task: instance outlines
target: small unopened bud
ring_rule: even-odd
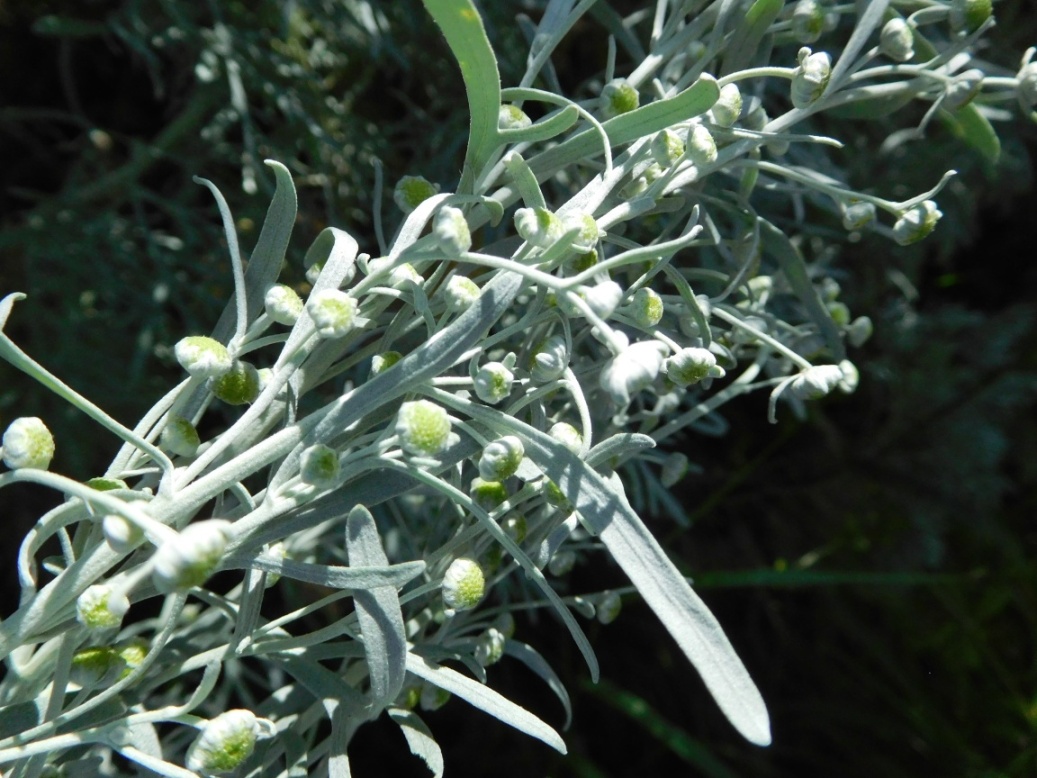
[[[490,512],[505,501],[508,496],[507,489],[500,481],[487,481],[481,478],[474,478],[470,488],[470,494],[474,502],[485,511]]]
[[[973,33],[993,15],[992,0],[952,0],[950,15],[950,21],[952,29],[957,32]]]
[[[272,734],[272,724],[258,718],[248,709],[232,709],[220,714],[207,722],[199,735],[187,750],[186,767],[196,772],[215,774],[229,773],[235,770],[250,756],[261,733]]]
[[[947,87],[943,107],[950,111],[955,111],[969,104],[981,91],[984,78],[984,72],[974,67],[959,74]]]
[[[548,564],[548,570],[552,575],[560,577],[569,573],[575,565],[576,559],[576,553],[570,550],[561,550],[553,554]]]
[[[251,404],[259,395],[261,388],[261,378],[258,370],[252,364],[236,359],[230,371],[210,381],[210,389],[217,398],[231,405],[238,405]]]
[[[599,386],[608,393],[617,405],[624,407],[630,402],[631,397],[651,384],[658,375],[662,366],[666,347],[657,341],[649,340],[632,344],[608,361],[602,369],[599,378]]]
[[[124,517],[117,514],[108,514],[102,520],[102,531],[109,546],[118,553],[125,553],[133,549],[143,538],[144,534],[142,529],[137,525]]]
[[[451,422],[444,408],[428,400],[404,401],[398,412],[395,427],[395,432],[404,451],[411,454],[421,456],[433,456],[441,452],[449,443],[451,431]]]
[[[661,321],[665,308],[661,297],[653,289],[646,287],[642,287],[635,292],[625,311],[638,325],[644,328],[655,327]]]
[[[462,211],[456,207],[444,206],[437,213],[433,223],[433,232],[439,242],[440,249],[451,258],[456,258],[471,248],[472,244],[470,229]]]
[[[827,87],[831,73],[831,57],[825,52],[812,53],[808,47],[804,47],[799,50],[798,57],[798,66],[794,73],[791,84],[791,99],[794,107],[802,109],[808,107],[817,101],[822,95]]]
[[[668,379],[673,383],[682,387],[697,383],[705,379],[723,377],[726,373],[716,362],[716,358],[708,349],[694,347],[683,349],[667,359],[664,364],[664,370]]]
[[[846,336],[849,343],[855,347],[860,347],[870,338],[873,332],[873,324],[871,319],[867,316],[861,316],[851,322],[846,328]]]
[[[847,394],[853,393],[856,389],[859,383],[859,371],[852,361],[848,360],[842,360],[838,366],[842,373],[842,378],[837,385],[841,391]]]
[[[580,432],[572,425],[566,422],[556,422],[548,431],[549,436],[560,443],[571,452],[575,454],[579,454],[583,446],[583,438]]]
[[[450,616],[457,612],[475,608],[484,596],[485,590],[485,580],[483,572],[478,563],[468,558],[458,558],[451,563],[444,575],[441,590],[444,604],[446,608],[446,614]]]
[[[742,95],[736,83],[730,83],[721,88],[718,100],[710,110],[709,114],[714,124],[723,127],[731,127],[740,117],[743,104]]]
[[[337,483],[340,467],[338,452],[334,449],[324,444],[316,444],[309,447],[302,452],[300,459],[300,477],[303,482],[320,488],[329,488]]]
[[[411,212],[424,201],[438,193],[440,188],[421,176],[404,176],[396,184],[393,197],[396,204],[405,214]]]
[[[825,15],[823,8],[814,0],[799,0],[795,6],[792,19],[792,31],[796,40],[801,43],[813,43],[819,38],[824,29]]]
[[[275,322],[285,325],[294,325],[303,310],[303,302],[297,293],[291,288],[282,284],[274,284],[267,291],[264,297],[264,305],[267,315]]]
[[[2,440],[2,454],[4,465],[13,470],[25,468],[30,469],[46,470],[54,457],[55,448],[53,436],[42,420],[37,417],[20,417],[11,422],[5,431]]]
[[[663,463],[660,478],[662,485],[668,488],[672,487],[682,480],[687,474],[689,470],[689,462],[686,455],[678,452],[674,452],[667,457]]]
[[[593,251],[602,234],[595,219],[588,213],[568,215],[563,221],[566,231],[579,227],[579,231],[573,240],[572,247],[575,251],[587,253]]]
[[[668,129],[664,129],[653,137],[650,148],[653,159],[662,167],[669,167],[683,156],[685,149],[685,143],[678,134]]]
[[[609,590],[602,593],[596,604],[596,617],[599,622],[604,625],[612,623],[618,616],[622,607],[622,601],[620,595],[613,591]]]
[[[906,62],[913,58],[914,54],[913,42],[914,44],[913,34],[910,26],[903,18],[897,17],[888,21],[884,26],[880,34],[880,40],[879,47],[881,52],[888,57],[898,62]]]
[[[450,692],[429,683],[423,685],[420,695],[420,705],[423,710],[432,712],[439,709],[449,701],[452,696]]]
[[[874,220],[876,215],[876,208],[872,203],[864,201],[856,201],[847,203],[840,203],[840,207],[842,218],[842,223],[844,228],[852,231],[861,229]]]
[[[487,667],[498,662],[503,657],[506,641],[505,633],[495,627],[490,627],[478,637],[474,655],[475,659],[482,667]]]
[[[529,116],[517,106],[510,104],[502,104],[499,109],[498,124],[498,129],[502,130],[517,129],[522,129],[531,126],[532,122]]]
[[[491,442],[484,448],[478,464],[480,477],[484,480],[489,482],[496,481],[500,482],[515,474],[519,467],[524,456],[524,447],[521,440],[517,437],[508,435]]]
[[[174,348],[175,357],[181,366],[193,377],[212,378],[217,377],[231,370],[233,362],[232,358],[226,346],[212,338],[205,336],[189,336],[178,341]]]
[[[378,375],[393,366],[402,359],[402,353],[395,351],[387,351],[372,357],[372,361],[370,373],[371,377]]]
[[[231,534],[231,524],[225,520],[211,519],[188,525],[175,536],[163,542],[154,555],[153,577],[156,587],[162,592],[184,591],[205,582],[219,564]]]
[[[548,248],[564,236],[567,230],[564,221],[546,208],[521,208],[517,210],[514,219],[516,229],[522,239],[531,245],[542,248]]]
[[[510,395],[514,379],[513,373],[503,364],[499,362],[488,362],[478,370],[474,379],[474,389],[478,398],[484,402],[491,405],[499,403]]]
[[[186,457],[194,457],[201,442],[196,428],[188,419],[174,415],[168,419],[159,439],[160,446],[168,452],[174,455]]]
[[[71,681],[83,687],[108,686],[115,682],[127,672],[127,663],[120,654],[117,648],[110,646],[95,646],[81,649],[75,652],[72,658],[69,676]]]
[[[639,95],[637,89],[625,79],[619,78],[611,81],[604,86],[600,98],[601,113],[606,119],[630,112],[638,108],[639,104]]]
[[[942,215],[934,201],[927,200],[903,212],[893,227],[894,240],[903,247],[922,240],[932,232]]]
[[[450,277],[445,284],[443,293],[447,309],[456,312],[464,311],[477,301],[481,293],[480,287],[473,281],[467,277],[455,274]]]
[[[76,600],[76,608],[77,620],[83,625],[89,629],[97,630],[118,627],[131,606],[125,594],[116,592],[109,586],[105,584],[96,584],[87,588]]]
[[[418,271],[409,263],[403,263],[393,268],[389,276],[389,285],[395,289],[402,289],[407,288],[411,285],[420,285],[424,283],[424,279]]]
[[[109,491],[129,488],[128,484],[122,479],[103,477],[89,478],[84,484],[97,491]]]
[[[569,363],[569,352],[564,337],[560,335],[553,335],[540,345],[533,357],[533,364],[531,370],[531,375],[534,380],[540,383],[544,383],[557,379],[563,374]]]
[[[788,389],[791,395],[801,400],[816,400],[828,395],[844,378],[843,371],[839,366],[827,364],[813,366],[799,373],[790,383]]]
[[[715,140],[709,130],[703,124],[694,124],[689,128],[687,140],[687,156],[698,166],[703,166],[714,163],[717,158],[717,149]]]
[[[354,297],[338,289],[324,289],[310,296],[306,304],[306,309],[313,320],[319,335],[323,338],[330,339],[341,338],[350,332],[356,324],[358,304]]]

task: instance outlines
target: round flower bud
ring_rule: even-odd
[[[69,675],[71,681],[83,687],[107,686],[114,683],[127,673],[127,663],[115,646],[95,646],[81,649],[75,652],[72,658]]]
[[[618,78],[612,80],[603,87],[600,98],[601,114],[607,119],[635,110],[639,104],[639,95],[637,89],[624,78]]]
[[[557,484],[549,479],[545,479],[542,483],[542,493],[547,503],[551,506],[567,514],[572,512],[573,508],[570,502]]]
[[[572,550],[561,550],[553,554],[548,564],[548,569],[551,574],[558,577],[566,575],[575,567],[576,555]]]
[[[517,129],[522,129],[531,126],[532,122],[529,116],[517,106],[510,104],[502,104],[499,109],[498,124],[498,129],[502,130]]]
[[[553,335],[541,344],[533,356],[533,364],[531,370],[531,375],[534,380],[540,383],[545,383],[559,378],[568,366],[569,360],[569,352],[564,337],[560,335]]]
[[[213,774],[222,774],[232,772],[247,759],[252,753],[260,733],[264,728],[259,720],[251,711],[244,709],[232,709],[220,714],[208,722],[188,749],[186,759],[187,769],[197,772]]]
[[[596,604],[596,618],[601,624],[606,625],[614,621],[618,616],[621,610],[622,604],[621,598],[619,594],[610,590],[602,593]]]
[[[642,287],[635,292],[626,310],[628,314],[638,325],[644,328],[655,327],[661,320],[665,309],[662,299],[655,291],[647,287]]]
[[[448,445],[451,431],[451,423],[445,409],[429,400],[406,401],[401,405],[397,415],[395,430],[403,450],[410,454],[422,456],[433,456],[439,453]]]
[[[932,232],[942,215],[934,201],[928,199],[902,213],[893,228],[894,239],[899,245],[904,246],[912,244],[922,240]]]
[[[689,462],[686,455],[678,452],[674,452],[665,459],[662,466],[660,477],[661,484],[669,489],[682,480],[687,474],[689,470]]]
[[[205,336],[190,336],[180,340],[174,347],[175,356],[180,365],[193,377],[215,378],[231,370],[233,362],[232,358],[226,346],[212,338]]]
[[[462,211],[456,207],[444,206],[438,212],[433,222],[433,232],[439,242],[439,247],[448,257],[455,258],[470,249],[472,245],[470,229]]]
[[[505,501],[508,496],[505,486],[498,481],[488,481],[481,478],[474,478],[470,488],[470,495],[477,506],[488,512],[490,512]]]
[[[664,369],[667,377],[672,383],[682,387],[691,385],[708,378],[724,377],[725,371],[717,365],[715,356],[708,349],[693,347],[684,349],[665,360]]]
[[[77,620],[88,629],[98,630],[108,628],[118,627],[131,606],[125,594],[115,592],[110,586],[103,584],[96,584],[89,587],[77,598],[76,603]]]
[[[109,546],[118,553],[126,553],[136,547],[144,537],[143,530],[137,525],[124,517],[117,514],[108,514],[102,520],[102,531]]]
[[[231,523],[223,520],[213,519],[190,524],[175,536],[163,542],[154,555],[153,579],[160,592],[184,591],[205,582],[219,564],[231,534]]]
[[[306,309],[313,320],[319,335],[324,338],[330,339],[341,338],[350,332],[356,324],[358,303],[354,297],[338,289],[324,289],[310,296],[306,304]]]
[[[394,190],[394,203],[406,214],[411,212],[425,200],[437,194],[440,188],[421,176],[404,176],[397,183]]]
[[[531,245],[546,249],[559,240],[567,230],[564,221],[546,208],[536,208],[521,208],[517,210],[514,219],[516,229],[522,239]]]
[[[370,376],[373,377],[380,374],[394,365],[402,359],[402,353],[395,351],[388,351],[372,357]]]
[[[846,328],[846,336],[849,343],[855,347],[860,347],[870,338],[873,332],[873,324],[871,319],[867,316],[861,316],[851,322]]]
[[[574,454],[578,454],[582,451],[583,445],[583,438],[580,432],[572,425],[566,422],[556,422],[548,431],[549,436],[557,441]]]
[[[485,594],[485,579],[482,569],[474,560],[467,558],[458,558],[451,563],[444,575],[441,590],[447,616],[451,616],[460,611],[469,610],[477,606]]]
[[[447,703],[452,696],[450,692],[429,683],[423,685],[420,695],[420,705],[423,710],[431,712],[437,710]]]
[[[714,163],[717,158],[717,149],[715,140],[710,132],[704,125],[695,123],[689,128],[687,140],[687,153],[690,159],[698,166],[703,166]]]
[[[736,83],[730,83],[721,88],[718,100],[710,110],[710,115],[714,124],[723,127],[731,127],[740,117],[743,103],[741,93]]]
[[[506,641],[505,633],[495,627],[490,627],[478,637],[474,655],[477,662],[483,667],[487,667],[498,662],[503,657]]]
[[[859,383],[859,371],[853,362],[849,360],[842,360],[838,366],[842,373],[842,378],[838,384],[839,389],[844,393],[849,394],[855,391]]]
[[[522,441],[517,437],[508,435],[502,437],[490,443],[484,448],[478,464],[480,477],[485,481],[502,481],[515,474],[524,456],[524,447]]]
[[[581,295],[593,312],[603,320],[610,318],[622,299],[624,292],[622,288],[617,282],[610,280],[605,280],[591,287],[581,287]]]
[[[194,457],[201,442],[195,426],[188,419],[174,415],[169,417],[159,439],[160,446],[165,450],[173,455],[187,457]]]
[[[104,477],[94,477],[86,481],[85,485],[97,491],[109,491],[123,489],[129,489],[128,485],[124,480],[120,479]]]
[[[973,33],[991,17],[993,12],[992,0],[952,0],[950,15],[950,23],[953,30],[957,32]]]
[[[814,0],[800,0],[795,5],[792,18],[792,32],[797,41],[803,43],[811,43],[816,41],[824,30],[825,14],[821,6]]]
[[[230,371],[210,381],[210,389],[217,398],[231,405],[252,404],[260,394],[261,382],[259,372],[252,364],[236,359]]]
[[[474,379],[474,391],[478,398],[487,404],[494,405],[505,399],[510,395],[514,379],[513,373],[503,364],[499,362],[488,362],[478,370]]]
[[[267,315],[275,322],[285,325],[294,325],[303,309],[303,302],[297,293],[291,288],[283,284],[273,284],[267,291],[264,297],[264,305]]]
[[[481,293],[480,287],[473,281],[467,277],[455,274],[450,277],[444,287],[444,296],[448,310],[456,312],[464,311],[477,301]]]
[[[37,417],[20,417],[11,422],[3,434],[2,443],[2,455],[4,464],[12,470],[24,468],[46,470],[54,457],[55,447],[53,436],[42,420]]]
[[[888,21],[884,26],[880,34],[879,48],[884,55],[898,62],[906,62],[913,58],[914,54],[913,44],[914,40],[911,28],[904,19],[897,17]]]
[[[685,149],[685,143],[678,134],[668,129],[664,129],[653,137],[650,148],[652,156],[656,163],[665,168],[672,165],[683,156]]]
[[[338,454],[336,450],[324,444],[316,444],[305,449],[302,453],[300,459],[300,477],[304,483],[321,488],[328,488],[335,485],[339,476],[340,464]]]
[[[955,111],[969,104],[981,90],[984,77],[984,73],[980,69],[973,68],[965,71],[957,75],[947,87],[943,107],[950,111]]]
[[[624,407],[629,403],[632,396],[648,386],[654,381],[662,367],[666,347],[657,341],[649,340],[632,344],[607,362],[601,371],[599,378],[599,384],[612,398],[617,405]]]
[[[1019,99],[1026,107],[1031,108],[1037,105],[1037,62],[1030,62],[1025,60],[1016,76],[1017,82],[1016,91]]]
[[[842,219],[842,223],[844,228],[851,231],[860,230],[875,219],[876,213],[876,208],[872,203],[864,201],[855,201],[847,203],[840,203],[840,208]]]
[[[802,109],[808,107],[817,101],[823,94],[828,84],[831,73],[831,57],[825,52],[812,53],[808,47],[804,47],[799,50],[798,57],[798,65],[794,73],[791,84],[791,99],[794,107]]]
[[[822,398],[831,392],[844,378],[843,371],[839,366],[827,364],[813,366],[799,373],[789,384],[788,391],[795,397],[801,400],[814,400]]]
[[[587,253],[593,251],[602,234],[594,217],[588,213],[568,215],[563,221],[566,231],[578,227],[580,231],[573,240],[572,247],[575,251]]]

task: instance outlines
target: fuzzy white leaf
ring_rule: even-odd
[[[442,751],[425,723],[412,711],[396,708],[390,708],[387,713],[399,726],[406,740],[412,754],[423,760],[433,774],[434,778],[442,778],[445,767]]]

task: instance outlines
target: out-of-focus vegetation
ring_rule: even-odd
[[[940,198],[945,217],[933,238],[911,250],[863,242],[837,260],[845,278],[842,295],[853,310],[880,311],[857,395],[813,406],[805,424],[790,417],[770,428],[761,397],[725,410],[729,433],[688,456],[703,470],[684,482],[689,528],[662,514],[652,520],[723,622],[771,706],[776,744],[754,753],[739,742],[695,684],[646,610],[629,603],[601,654],[604,677],[625,679],[621,687],[580,690],[568,760],[558,761],[495,723],[448,705],[435,728],[453,775],[602,775],[1029,776],[1037,773],[1037,536],[1032,528],[1037,509],[1037,306],[1031,164],[1034,127],[1004,127],[1002,161],[994,170],[935,124],[926,138],[884,155],[862,155],[848,142],[844,165],[884,179],[890,191],[920,191],[949,163],[963,174]],[[272,184],[261,160],[274,157],[290,167],[300,190],[300,247],[327,224],[346,226],[364,242],[375,241],[376,160],[382,160],[389,185],[404,172],[446,183],[456,178],[466,131],[456,67],[417,4],[319,0],[288,2],[55,2],[0,3],[0,291],[21,290],[46,303],[51,316],[11,321],[13,339],[120,419],[132,422],[171,381],[170,345],[187,330],[208,331],[231,290],[222,234],[209,194],[191,176],[209,177],[227,195],[246,246],[256,237]],[[17,415],[39,415],[64,429],[56,466],[82,479],[94,474],[111,453],[93,444],[94,426],[6,369],[0,381],[0,425]],[[1000,2],[988,57],[1014,74],[1018,53],[1037,40],[1037,23],[1025,2]],[[357,774],[422,774],[392,733],[373,724],[352,753]],[[483,4],[507,81],[509,41],[522,35],[516,14],[540,15],[543,2]],[[560,81],[576,83],[588,75],[587,41],[575,33],[553,59]],[[625,647],[619,630],[660,635],[657,653]],[[4,514],[31,522],[38,506],[8,499]],[[879,122],[861,127],[876,148],[891,128]],[[522,701],[526,678],[501,672]]]

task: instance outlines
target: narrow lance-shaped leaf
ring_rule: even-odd
[[[390,717],[400,728],[410,749],[411,753],[423,760],[433,774],[433,778],[442,778],[445,767],[443,755],[441,750],[430,731],[421,718],[411,711],[397,708],[391,708],[387,711]]]

